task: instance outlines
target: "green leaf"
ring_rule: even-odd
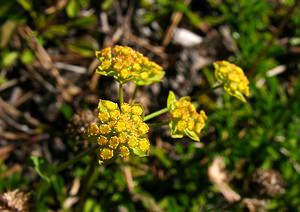
[[[101,4],[101,9],[104,11],[108,10],[113,6],[114,0],[104,0]]]
[[[143,152],[140,148],[136,147],[134,148],[130,148],[133,150],[134,154],[140,157],[144,157],[150,155],[147,153]]]
[[[70,26],[78,28],[85,29],[93,27],[95,27],[97,23],[97,19],[96,16],[92,15],[93,16],[80,17],[72,22],[71,21]]]
[[[71,119],[72,116],[74,112],[73,109],[69,104],[63,103],[61,106],[60,111],[67,120]]]
[[[27,50],[24,51],[21,56],[20,59],[23,64],[29,64],[33,62],[34,58],[35,58],[33,53],[32,51],[27,49]]]
[[[171,133],[171,137],[174,138],[182,138],[183,136],[183,134],[178,134],[177,131],[176,125],[174,121],[171,121],[169,124],[170,131]]]
[[[156,82],[162,81],[161,80],[164,76],[165,72],[163,71],[159,73],[149,77],[148,79],[142,79],[139,77],[137,77],[133,79],[136,85],[140,86],[144,86],[152,84]]]
[[[57,37],[66,35],[68,32],[68,27],[65,25],[53,25],[46,28],[48,29],[43,33],[43,37],[44,36],[49,39],[54,39],[56,38],[57,40]]]
[[[79,5],[77,1],[78,0],[69,0],[68,4],[66,8],[67,15],[71,18],[76,16],[76,14],[78,14],[80,7],[79,9]]]
[[[35,156],[31,156],[30,158],[31,164],[32,162],[33,167],[41,178],[48,182],[50,182],[50,177],[54,170],[52,166],[50,165],[48,161],[41,157]]]
[[[96,50],[99,48],[98,41],[92,37],[90,36],[85,36],[72,40],[71,39],[67,45],[67,48],[71,51],[76,53],[84,57],[94,57],[95,53],[95,49]]]
[[[3,18],[4,18],[4,20],[8,18],[9,14],[11,14],[11,12],[13,8],[14,6],[15,8],[15,1],[9,1],[3,0],[2,2],[1,0],[0,7],[0,17]]]
[[[193,11],[190,11],[186,12],[186,15],[191,23],[196,27],[198,27],[202,24],[202,20],[200,18],[197,14],[192,12]]]
[[[0,76],[0,85],[1,85],[7,82],[7,78],[4,76]]]
[[[188,129],[185,129],[184,131],[187,136],[193,140],[198,141],[200,141],[199,137],[195,132]]]
[[[230,89],[229,89],[225,86],[224,85],[224,90],[230,95],[235,97],[241,101],[245,103],[247,103],[247,102],[245,98],[241,92],[237,91],[238,90],[233,91]]]
[[[1,66],[3,67],[7,67],[11,65],[11,64],[15,62],[19,55],[19,53],[15,51],[13,52],[8,52],[3,54],[5,55],[2,55],[2,59]]]
[[[17,26],[17,22],[12,20],[8,20],[1,26],[0,33],[0,47],[2,48],[6,46],[11,39],[11,37]]]
[[[176,102],[176,97],[173,91],[169,91],[169,94],[167,100],[167,107],[170,111],[172,109],[172,105],[175,100]]]
[[[17,1],[24,9],[28,11],[32,10],[32,5],[33,5],[31,0],[17,0]]]
[[[98,201],[97,201],[94,199],[90,198],[86,200],[84,204],[84,207],[83,212],[88,212],[92,211],[95,212],[99,212],[103,211],[101,209],[101,207]]]

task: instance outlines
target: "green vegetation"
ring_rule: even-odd
[[[300,2],[296,0],[281,0],[277,1],[261,0],[221,1],[217,0],[197,1],[146,0],[134,1],[109,0],[101,1],[75,0],[42,1],[32,0],[0,0],[0,11],[0,194],[17,189],[30,193],[35,211],[109,211],[113,210],[136,211],[240,211],[263,208],[272,211],[300,211],[300,109],[300,59]],[[151,147],[148,157],[131,157],[127,160],[118,158],[103,165],[98,165],[94,147],[83,135],[85,131],[98,117],[93,110],[98,107],[99,99],[141,103],[146,116],[163,108],[160,112],[150,115],[149,136]],[[124,92],[119,100],[119,88],[112,77],[100,76],[96,71],[99,64],[94,52],[115,45],[131,46],[164,68],[165,73],[144,83],[139,77],[144,76],[142,72],[132,78],[140,85],[148,85],[137,89],[127,83],[121,88]],[[191,96],[197,111],[204,110],[208,117],[198,143],[199,136],[185,131],[177,131],[179,121],[173,122],[172,136],[181,138],[172,138],[168,127],[167,100],[170,89],[175,92],[178,100],[184,96]],[[250,94],[245,103],[224,91],[216,81],[213,62],[227,60],[241,67],[249,80]],[[189,30],[202,38],[203,42],[188,47],[172,41],[173,28]],[[127,80],[127,73],[123,73],[115,79]],[[0,209],[5,206],[1,198]]]

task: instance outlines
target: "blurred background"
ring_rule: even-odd
[[[22,202],[16,207],[35,207],[29,211],[218,211],[263,211],[267,210],[300,211],[300,74],[300,0],[124,0],[44,0],[0,0],[0,195],[0,209],[9,206],[4,193],[18,189],[18,193],[8,193]],[[150,134],[151,148],[150,156],[145,158],[132,158],[126,162],[119,160],[105,166],[97,166],[97,170],[86,177],[93,155],[84,158],[73,166],[53,176],[49,182],[43,180],[36,172],[51,171],[52,164],[60,164],[83,151],[89,144],[81,135],[85,127],[94,120],[94,112],[99,98],[117,101],[117,84],[109,77],[100,77],[94,72],[99,63],[95,56],[95,51],[115,44],[131,46],[164,67],[166,74],[163,82],[139,89],[137,97],[148,113],[165,107],[168,91],[172,90],[179,96],[192,96],[206,112],[209,118],[199,143],[186,139],[171,139],[167,128],[152,130]],[[250,82],[251,95],[246,104],[228,95],[222,89],[210,90],[215,82],[212,63],[217,60],[228,60],[243,68]],[[133,88],[129,83],[125,88],[125,100],[129,98]]]

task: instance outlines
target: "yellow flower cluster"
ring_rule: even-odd
[[[186,135],[192,139],[198,141],[200,140],[199,135],[204,126],[207,119],[207,117],[204,111],[202,110],[198,114],[195,107],[190,101],[190,97],[183,97],[178,100],[177,101],[174,92],[170,92],[168,99],[168,107],[171,114],[172,115],[172,119],[169,125],[169,126],[171,130],[171,136],[174,138],[180,138]]]
[[[122,84],[132,80],[136,85],[148,85],[159,81],[163,78],[164,74],[162,67],[155,63],[151,61],[140,53],[127,46],[119,46],[117,45],[112,48],[108,47],[100,51],[96,51],[96,56],[100,62],[100,64],[97,69],[97,73],[107,76],[112,76],[118,81]]]
[[[142,106],[135,104],[132,105],[125,103],[121,105],[121,110],[116,103],[110,101],[104,100],[100,100],[98,107],[99,111],[98,116],[100,123],[93,123],[88,127],[87,132],[88,137],[96,139],[100,147],[99,152],[99,156],[101,161],[108,160],[117,155],[123,157],[128,157],[131,152],[139,156],[143,156],[148,155],[150,148],[150,144],[147,135],[149,128],[147,124],[143,122],[144,112]]]
[[[215,75],[218,81],[222,83],[224,87],[224,90],[229,94],[239,99],[244,102],[246,102],[246,100],[244,96],[249,96],[250,92],[249,89],[249,82],[242,69],[234,64],[230,63],[226,61],[218,61],[214,63],[215,73]]]

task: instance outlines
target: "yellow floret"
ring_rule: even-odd
[[[116,103],[109,101],[103,100],[103,104],[107,109],[111,111],[118,110],[118,105]]]
[[[138,145],[138,141],[136,137],[132,136],[131,136],[128,141],[128,143],[127,141],[128,147],[133,148],[137,146]]]
[[[148,139],[146,138],[142,138],[141,140],[140,138],[139,144],[139,148],[142,152],[146,153],[149,152],[150,148],[150,144]]]
[[[109,113],[112,120],[117,120],[118,119],[120,115],[120,111],[119,110],[115,110],[113,111],[112,111]]]
[[[127,133],[123,132],[122,131],[119,135],[119,142],[122,143],[126,143],[129,139],[129,135]]]
[[[196,109],[194,105],[193,104],[189,104],[188,107],[189,112],[193,113],[194,111],[195,113]]]
[[[99,156],[100,156],[102,160],[107,160],[112,158],[113,156],[113,150],[108,148],[102,148],[104,149],[100,150]]]
[[[101,146],[102,146],[106,145],[108,141],[106,137],[102,136],[99,136],[97,139],[98,144]]]
[[[207,117],[204,111],[202,110],[201,110],[197,120],[198,122],[203,123],[207,120]]]
[[[127,69],[123,69],[120,71],[120,75],[123,79],[127,79],[128,78],[130,74],[128,70]]]
[[[194,120],[189,120],[187,126],[188,124],[187,128],[190,130],[194,130],[193,129],[195,125]]]
[[[115,129],[117,132],[121,132],[125,131],[127,127],[126,126],[126,122],[122,121],[118,121],[116,124]]]
[[[199,134],[203,128],[204,126],[204,124],[202,123],[198,123],[200,122],[196,123],[195,128],[194,129],[197,134]]]
[[[111,131],[111,127],[107,124],[101,124],[99,127],[99,132],[102,134],[109,134]]]
[[[141,69],[141,67],[138,63],[134,63],[136,64],[133,64],[132,68],[135,70],[133,71],[137,71]]]
[[[125,146],[121,146],[119,149],[119,153],[121,157],[128,157],[130,153],[129,149]]]
[[[184,131],[187,127],[187,123],[185,121],[181,120],[179,121],[178,121],[177,125],[177,129],[180,131]]]
[[[176,110],[172,111],[172,114],[173,118],[180,118],[182,115],[182,113],[180,109],[174,109]]]
[[[108,69],[110,67],[111,63],[109,60],[104,60],[101,64],[100,66],[102,70]]]
[[[149,75],[147,72],[142,72],[140,75],[141,78],[145,80],[146,79],[150,76]]]
[[[97,124],[96,123],[92,123],[88,128],[87,130],[87,134],[90,136],[94,136],[98,134],[99,134],[99,128]]]
[[[136,124],[143,122],[142,118],[141,117],[141,116],[136,115],[132,115],[131,120],[132,118],[132,121]]]
[[[149,130],[149,128],[147,124],[146,123],[142,123],[138,125],[140,127],[138,129],[141,134],[146,134]]]
[[[110,138],[109,143],[109,147],[113,149],[116,149],[119,144],[119,138],[116,136],[114,136]]]
[[[110,117],[108,112],[99,112],[98,114],[98,118],[101,122],[105,122],[109,120]]]
[[[136,115],[141,116],[143,114],[143,110],[141,106],[139,105],[133,105],[131,109],[131,112]]]
[[[129,104],[125,103],[121,105],[121,111],[124,113],[129,113],[131,110],[131,106]]]

